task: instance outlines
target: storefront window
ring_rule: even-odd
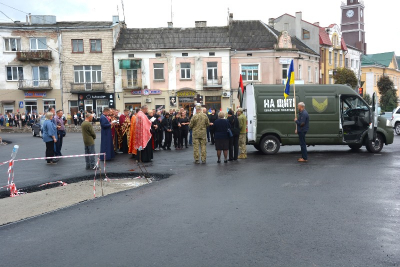
[[[217,112],[219,112],[221,108],[221,96],[206,96],[205,99],[206,103],[205,104],[208,111],[213,108],[216,109]]]
[[[43,111],[46,112],[51,108],[54,107],[52,108],[56,109],[55,100],[43,100]]]
[[[29,100],[30,101],[25,101],[25,112],[28,113],[37,113],[37,101]]]
[[[107,100],[97,100],[96,103],[96,113],[97,115],[102,114],[102,112],[105,107],[109,107],[109,101]]]
[[[84,100],[84,109],[85,107],[84,111],[87,112],[92,113],[93,109],[93,100]]]

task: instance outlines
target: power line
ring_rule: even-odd
[[[15,21],[8,16],[2,11],[0,10],[1,13],[13,22]]]
[[[21,12],[25,14],[30,14],[26,12],[25,12],[13,7],[8,5],[1,2],[0,3],[1,4],[5,6],[15,10]]]

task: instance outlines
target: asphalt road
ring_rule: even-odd
[[[210,147],[206,165],[193,165],[191,150],[157,152],[151,167],[153,172],[169,172],[174,174],[170,178],[136,189],[111,195],[28,220],[0,227],[0,259],[1,265],[26,266],[400,266],[400,136],[395,136],[395,144],[385,147],[381,153],[376,155],[367,153],[365,149],[355,153],[344,147],[320,147],[310,148],[309,163],[298,165],[299,147],[285,147],[276,156],[264,156],[249,147],[248,159],[226,164],[217,164],[214,150]],[[53,170],[61,170],[61,174],[72,175],[85,165],[74,159],[69,162],[65,161],[55,166],[47,166],[41,161],[28,166],[21,173],[36,171],[43,176],[28,177],[15,176],[18,182],[35,183],[44,176],[52,178]],[[28,137],[20,135],[8,136],[1,136],[21,145],[18,157],[44,153],[44,144],[37,145],[41,140],[28,141]],[[111,170],[125,170],[133,165],[130,159],[120,155],[108,165]],[[71,144],[64,154],[78,151],[80,134],[70,134]],[[0,159],[4,160],[6,154],[1,146]]]

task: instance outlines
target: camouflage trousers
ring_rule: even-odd
[[[246,142],[246,134],[240,134],[239,139],[239,143],[240,155],[247,155]]]
[[[207,153],[206,151],[206,147],[207,139],[205,138],[193,138],[193,147],[194,159],[195,161],[199,161],[200,159],[200,153],[199,148],[200,146],[201,154],[201,159],[204,163],[206,160]]]

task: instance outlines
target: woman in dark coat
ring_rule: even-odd
[[[172,121],[173,136],[174,142],[174,146],[176,150],[182,149],[181,142],[181,125],[180,120],[181,120],[179,111],[175,116],[175,117]]]
[[[238,158],[239,145],[239,141],[240,129],[239,122],[236,116],[234,115],[232,110],[229,110],[227,120],[229,121],[231,130],[233,135],[234,136],[229,139],[229,161],[237,160]]]
[[[185,147],[188,148],[188,140],[189,126],[190,122],[188,117],[186,111],[184,111],[182,112],[181,121],[181,134],[180,147],[183,148],[183,138],[185,141]]]
[[[169,113],[166,113],[164,118],[162,121],[162,126],[165,132],[165,140],[163,149],[171,150],[172,134],[172,120]]]
[[[215,133],[214,137],[215,141],[215,145],[217,152],[218,161],[216,162],[220,163],[221,152],[223,151],[224,157],[224,163],[227,163],[228,152],[229,146],[229,139],[230,137],[228,133],[228,129],[230,129],[230,125],[228,121],[225,119],[225,115],[224,112],[219,112],[218,117],[218,118],[213,124]]]

